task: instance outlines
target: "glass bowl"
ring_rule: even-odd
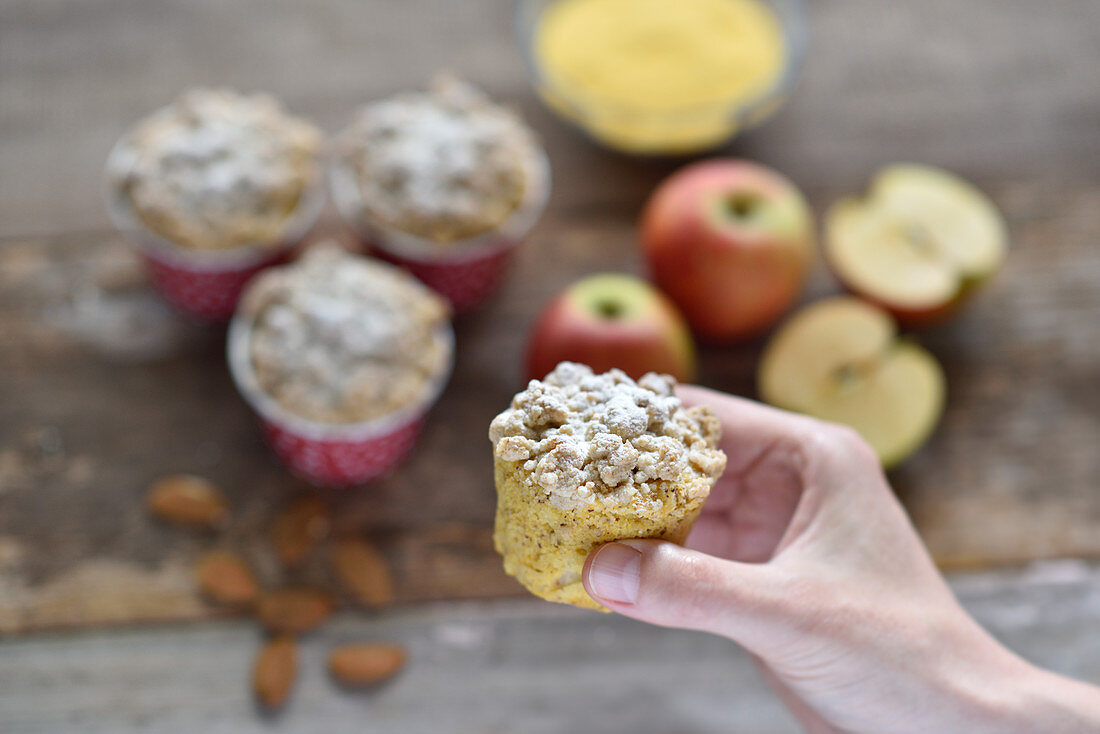
[[[781,70],[775,81],[765,92],[748,99],[686,106],[670,110],[656,110],[627,106],[612,101],[587,98],[556,85],[539,65],[535,47],[539,23],[543,13],[552,5],[568,0],[516,0],[514,18],[515,30],[532,83],[539,95],[549,108],[598,143],[625,153],[641,155],[687,155],[712,149],[727,143],[741,131],[757,126],[773,115],[789,97],[803,64],[808,42],[808,13],[805,0],[757,0],[773,11],[778,21],[784,42],[784,54]]]

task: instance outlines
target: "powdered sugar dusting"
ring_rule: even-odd
[[[617,369],[598,376],[585,366],[564,361],[542,381],[532,380],[526,390],[516,395],[510,408],[494,418],[489,430],[496,454],[503,461],[522,462],[532,481],[544,490],[553,506],[571,510],[600,500],[606,507],[637,502],[661,503],[657,493],[662,482],[682,483],[706,492],[712,482],[687,482],[693,478],[717,478],[725,469],[725,456],[717,447],[721,427],[708,407],[684,409],[674,393],[675,381],[671,376],[649,373],[636,382]]]
[[[446,303],[409,275],[384,263],[348,254],[333,246],[311,248],[295,265],[265,271],[248,290],[241,309],[254,321],[250,345],[251,362],[260,386],[288,410],[304,418],[330,423],[358,422],[386,415],[422,399],[446,369],[450,356],[450,342],[440,338],[439,329],[450,317]]]
[[[369,215],[406,232],[439,242],[450,242],[489,231],[501,223],[520,205],[525,193],[527,172],[524,164],[534,143],[532,134],[517,115],[493,103],[472,85],[450,76],[440,76],[427,93],[405,93],[364,106],[353,123],[340,135],[339,154],[356,171],[363,207]]]
[[[294,210],[307,187],[315,183],[320,174],[317,156],[323,136],[313,125],[287,114],[277,100],[266,94],[243,95],[228,90],[193,89],[170,105],[144,119],[126,136],[109,174],[129,197],[135,212],[148,226],[179,245],[200,249],[223,249],[246,244],[277,244],[284,222]]]

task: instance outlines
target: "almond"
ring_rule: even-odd
[[[316,496],[304,496],[290,503],[275,519],[271,528],[271,540],[279,560],[286,568],[299,565],[316,545],[328,535],[330,527],[329,506],[324,500]]]
[[[293,638],[283,635],[271,639],[262,647],[255,661],[253,672],[253,685],[256,696],[267,709],[277,709],[284,704],[296,677],[297,663],[297,646]]]
[[[306,588],[288,588],[262,594],[259,598],[257,606],[257,614],[261,622],[268,630],[279,633],[300,633],[314,629],[329,617],[333,609],[333,601],[331,595],[321,590]]]
[[[154,483],[149,490],[147,497],[147,507],[152,514],[162,520],[170,523],[192,527],[213,528],[222,524],[228,516],[228,504],[223,494],[209,481],[200,477],[189,475],[177,475],[164,478]]]
[[[331,675],[343,685],[351,687],[362,687],[376,684],[392,677],[405,665],[406,653],[403,647],[391,644],[369,643],[359,643],[336,647],[329,654],[328,665]]]
[[[237,554],[226,551],[212,551],[203,556],[198,563],[196,571],[198,583],[203,594],[213,601],[225,604],[241,605],[251,603],[256,597],[259,590],[256,579],[249,565]]]
[[[374,546],[361,539],[343,539],[333,547],[331,560],[334,570],[342,586],[364,606],[370,608],[382,607],[391,603],[394,597],[393,581],[385,559]]]

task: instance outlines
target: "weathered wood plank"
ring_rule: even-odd
[[[522,732],[536,734],[578,731],[600,734],[631,732],[778,734],[800,731],[757,675],[751,660],[731,644],[702,634],[648,627],[625,619],[533,601],[520,603],[470,604],[402,610],[375,617],[344,616],[302,641],[300,678],[286,709],[276,717],[259,717],[247,687],[249,666],[260,639],[250,624],[225,623],[183,628],[36,636],[0,643],[0,716],[6,734],[130,734],[317,732],[372,734],[379,732]],[[1100,682],[1100,606],[1100,570],[1074,562],[1017,572],[961,577],[952,582],[964,605],[1003,642],[1033,662],[1087,681]],[[391,683],[366,693],[343,693],[326,679],[323,659],[331,645],[363,639],[400,641],[410,648],[409,667]]]

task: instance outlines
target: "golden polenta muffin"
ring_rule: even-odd
[[[588,596],[580,580],[585,557],[598,545],[619,539],[658,538],[680,543],[685,539],[713,485],[724,470],[727,458],[717,447],[721,427],[710,408],[684,408],[673,392],[676,382],[671,376],[649,373],[636,382],[618,369],[598,375],[585,366],[564,361],[542,381],[533,380],[490,425],[498,500],[494,537],[495,548],[504,557],[504,568],[534,594],[546,599],[594,609],[604,609]]]

